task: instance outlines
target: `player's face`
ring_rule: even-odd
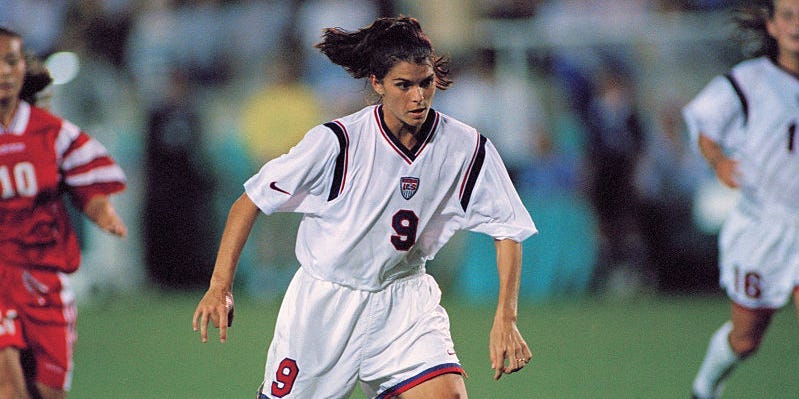
[[[799,57],[799,0],[774,0],[775,9],[773,18],[767,20],[767,27],[769,35],[776,40],[779,48],[780,56],[786,56]]]
[[[18,38],[0,35],[0,101],[5,102],[14,100],[18,97],[22,87],[24,79],[26,66],[22,50],[22,41]]]
[[[371,80],[372,85],[376,92],[382,96],[384,119],[391,132],[398,135],[403,130],[415,133],[420,129],[427,117],[436,91],[434,69],[430,63],[418,64],[401,61],[392,67],[383,79],[379,81],[373,76]]]

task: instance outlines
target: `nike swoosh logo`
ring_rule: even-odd
[[[277,186],[275,181],[272,181],[269,186],[272,189],[279,192],[283,193],[287,195],[291,195],[290,193],[282,189]]]

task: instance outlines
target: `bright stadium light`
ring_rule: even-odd
[[[79,58],[74,52],[58,52],[53,54],[46,59],[45,64],[53,80],[53,85],[60,85],[68,83],[76,77],[80,68],[80,63]]]

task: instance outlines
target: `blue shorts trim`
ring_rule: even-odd
[[[375,398],[378,399],[387,399],[394,398],[416,386],[431,379],[444,374],[458,374],[465,375],[465,371],[463,370],[462,366],[456,363],[449,363],[436,366],[426,370],[386,390]]]

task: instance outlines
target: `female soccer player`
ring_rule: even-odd
[[[760,39],[753,58],[736,65],[727,75],[716,77],[684,110],[685,118],[701,152],[724,184],[739,189],[741,194],[740,202],[727,220],[720,234],[720,282],[731,300],[731,320],[724,324],[712,337],[703,362],[693,384],[693,397],[702,399],[719,398],[726,378],[739,362],[756,352],[775,311],[785,305],[792,296],[799,312],[799,159],[799,144],[796,132],[799,121],[799,0],[769,0],[739,11],[736,19],[743,32],[758,34]]]
[[[371,398],[467,398],[462,370],[455,352],[446,311],[439,305],[441,293],[437,284],[425,271],[425,265],[459,228],[481,232],[495,238],[500,285],[498,305],[490,334],[489,351],[496,378],[522,369],[532,355],[516,324],[522,241],[537,231],[518,196],[493,144],[472,128],[431,108],[436,89],[447,89],[448,59],[437,55],[415,18],[381,18],[354,33],[335,28],[326,29],[317,48],[356,79],[365,78],[379,98],[376,105],[314,128],[288,153],[269,162],[244,185],[245,191],[230,210],[209,289],[197,306],[192,323],[205,343],[209,321],[220,330],[220,341],[225,342],[232,309],[232,283],[240,252],[259,213],[302,212],[295,253],[301,265],[286,292],[266,360],[265,376],[258,398],[346,398],[358,383]]]
[[[0,398],[66,398],[72,375],[72,352],[76,337],[74,296],[67,275],[78,268],[80,255],[78,243],[65,208],[65,193],[95,223],[105,231],[123,237],[128,233],[126,227],[109,201],[108,195],[125,189],[124,173],[112,160],[103,146],[73,125],[32,104],[35,94],[52,82],[45,69],[36,69],[24,58],[22,37],[10,30],[0,27]],[[32,360],[32,368],[23,367],[22,357]]]

